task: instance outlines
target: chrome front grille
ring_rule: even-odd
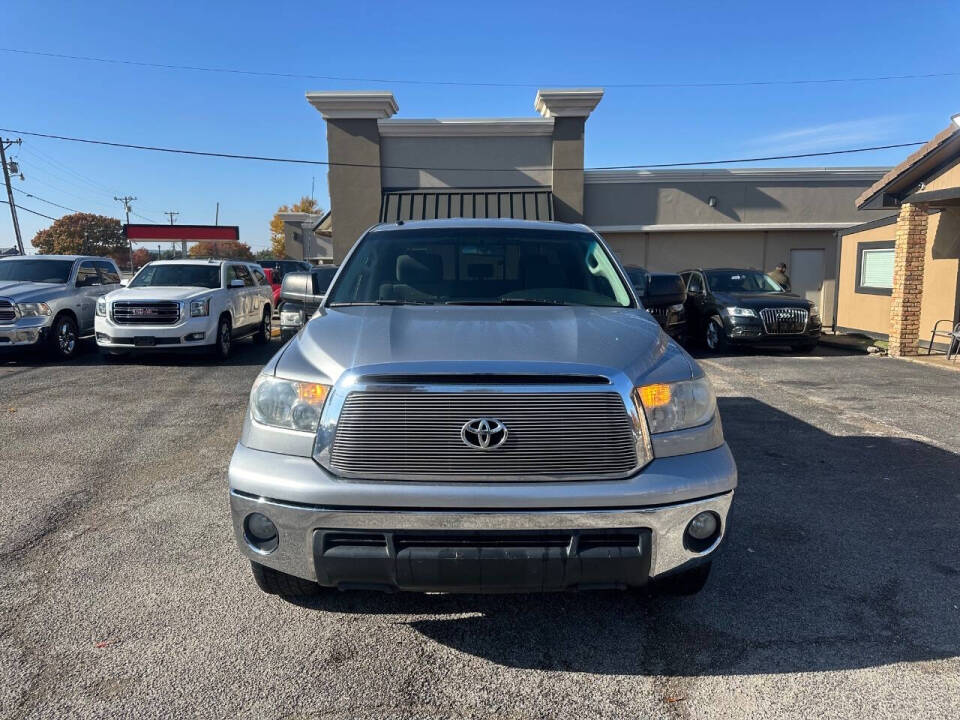
[[[370,390],[353,392],[344,399],[330,455],[331,470],[368,479],[438,480],[476,480],[595,479],[626,476],[638,468],[637,441],[630,417],[618,392],[414,392]],[[461,438],[461,430],[469,420],[488,417],[500,421],[508,430],[507,440],[500,447],[483,450],[468,446]]]
[[[0,323],[7,324],[14,322],[17,317],[17,311],[15,306],[10,300],[0,299]]]
[[[760,316],[763,323],[764,329],[767,334],[799,334],[805,331],[808,320],[808,310],[801,308],[765,308],[760,311]]]
[[[180,304],[172,301],[158,302],[115,301],[112,304],[112,313],[113,321],[118,324],[139,325],[174,325],[180,320]]]

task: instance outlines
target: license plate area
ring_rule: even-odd
[[[137,336],[133,338],[135,347],[152,347],[156,345],[156,341],[155,337],[149,336]]]

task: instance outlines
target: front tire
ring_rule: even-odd
[[[319,594],[322,589],[319,584],[291,575],[284,573],[258,563],[251,561],[251,568],[253,576],[258,586],[263,592],[284,597],[305,597]]]
[[[217,360],[223,361],[229,358],[232,347],[232,325],[229,317],[225,315],[220,318],[217,328],[216,339],[212,349],[213,357]]]
[[[724,352],[728,349],[729,345],[723,323],[722,319],[718,316],[713,316],[708,321],[705,329],[704,338],[704,343],[708,350],[715,353]]]
[[[260,326],[255,334],[253,339],[256,344],[267,344],[272,338],[272,323],[271,314],[269,308],[265,308],[264,311]]]
[[[77,324],[70,314],[62,314],[56,318],[51,328],[49,340],[51,353],[58,359],[69,360],[76,356],[79,346],[79,334]]]
[[[688,596],[697,594],[703,589],[709,576],[712,564],[712,559],[689,569],[675,573],[654,581],[653,589],[656,594],[672,596]]]

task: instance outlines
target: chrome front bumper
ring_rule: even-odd
[[[347,509],[287,503],[231,490],[230,496],[235,536],[241,551],[254,561],[292,575],[316,581],[318,577],[315,535],[326,530],[389,533],[399,531],[446,532],[499,531],[503,532],[564,530],[569,531],[631,529],[649,532],[649,577],[655,577],[706,558],[717,549],[726,533],[726,520],[734,492],[664,506],[605,509],[564,509],[509,511],[498,510],[480,511],[451,510]],[[720,533],[709,547],[693,552],[684,545],[684,532],[689,522],[697,513],[712,510],[720,519]],[[275,550],[263,554],[247,542],[243,520],[252,512],[262,513],[271,519],[278,528],[279,542]]]
[[[0,326],[0,348],[7,347],[25,346],[34,345],[43,340],[51,319],[43,316],[43,318],[22,318],[11,324]]]

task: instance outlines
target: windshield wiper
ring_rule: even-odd
[[[434,301],[418,300],[404,300],[382,299],[375,301],[341,302],[336,302],[330,303],[329,307],[358,306],[380,306],[387,305],[391,306],[410,305],[433,305],[438,304]]]
[[[562,306],[574,304],[558,300],[547,299],[519,298],[509,297],[511,298],[503,298],[487,300],[453,300],[444,302],[447,305],[476,305],[487,306],[510,305],[541,305]]]

